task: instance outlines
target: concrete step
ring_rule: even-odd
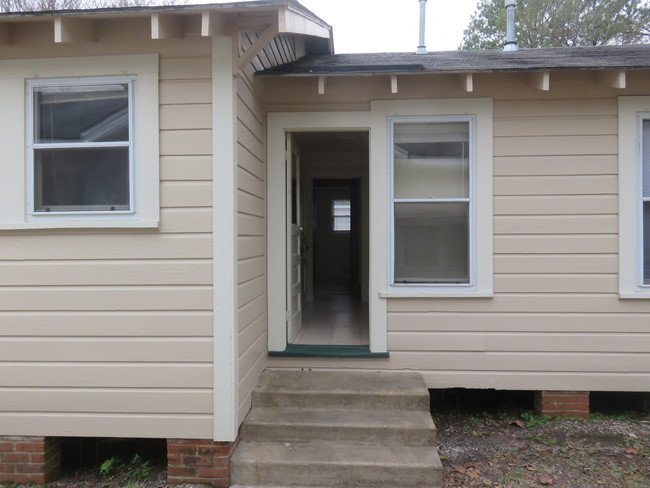
[[[429,446],[402,446],[398,448],[391,446],[365,445],[361,447],[357,445],[337,442],[300,443],[284,442],[255,442],[241,441],[231,460],[231,482],[236,485],[253,486],[292,486],[345,488],[432,487],[441,487],[442,469],[437,450]]]
[[[405,411],[369,409],[363,410],[335,408],[325,409],[297,408],[270,408],[256,407],[251,410],[244,423],[240,432],[241,439],[249,441],[305,442],[314,441],[341,441],[357,443],[372,443],[384,445],[434,446],[436,441],[436,430],[432,419],[428,411]]]
[[[287,488],[287,485],[230,485],[229,488]],[[311,486],[303,485],[292,485],[291,488],[332,488],[329,486],[325,486],[309,485]],[[418,487],[390,487],[393,488],[440,488],[438,487],[433,487],[429,485],[425,485]],[[345,485],[346,487],[352,485]]]
[[[253,407],[321,408],[332,407],[336,408],[371,409],[429,410],[429,395],[421,375],[414,373],[365,372],[297,371],[272,371],[266,370],[253,392]]]

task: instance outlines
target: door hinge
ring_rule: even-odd
[[[288,310],[286,310],[285,313],[285,319],[288,323],[290,321],[291,317],[291,312]]]

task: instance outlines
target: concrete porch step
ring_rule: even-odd
[[[300,487],[321,488],[437,488],[441,486],[442,468],[435,444],[435,426],[429,412],[429,394],[421,375],[413,373],[342,371],[272,371],[266,370],[253,392],[252,407],[240,431],[240,442],[231,459],[231,481],[233,485],[260,488]]]
[[[286,488],[286,485],[230,485],[230,488]],[[331,488],[327,486],[318,486],[314,485],[310,486],[301,485],[301,486],[295,485],[290,488]],[[429,486],[422,486],[420,487],[392,487],[395,488],[432,488]]]
[[[360,443],[374,443],[386,445],[434,446],[436,439],[436,433],[433,421],[428,411],[403,411],[371,409],[365,410],[334,408],[327,409],[295,408],[272,408],[256,407],[251,410],[242,427],[241,438],[251,441],[306,442],[311,440],[326,441],[340,441]]]
[[[334,442],[330,443],[255,442],[241,441],[233,457],[231,467],[231,479],[233,484],[248,486],[270,486],[349,487],[378,488],[391,487],[440,487],[442,473],[440,460],[436,448],[428,446],[402,446],[398,448],[390,446],[365,445],[361,448],[357,445]]]
[[[414,373],[365,372],[294,371],[265,371],[253,393],[253,407],[273,407],[296,408],[302,407],[321,408],[332,407],[336,408],[371,409],[429,410],[429,395],[421,375]]]

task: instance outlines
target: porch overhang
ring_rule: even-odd
[[[266,34],[256,48],[262,49],[268,41],[277,35],[285,34],[308,37],[312,42],[305,43],[305,54],[333,53],[332,27],[294,0],[260,0],[249,2],[236,2],[221,4],[143,7],[106,8],[98,9],[0,13],[0,45],[9,46],[20,43],[20,31],[36,24],[42,29],[49,29],[53,43],[88,42],[101,41],[102,33],[108,31],[114,23],[132,19],[134,29],[143,31],[136,34],[154,39],[169,39],[200,36],[205,37],[228,34],[235,30],[247,30]],[[248,60],[259,51],[245,54]]]

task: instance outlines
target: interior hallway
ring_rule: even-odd
[[[351,298],[350,293],[346,291],[330,290],[315,291],[314,302],[305,303],[302,312],[302,327],[293,344],[300,345],[369,345],[369,331],[368,304]]]

